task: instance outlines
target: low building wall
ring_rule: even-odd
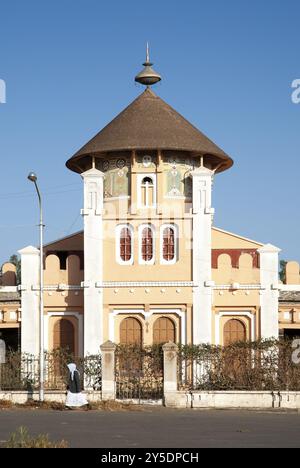
[[[28,391],[0,391],[0,400],[10,401],[15,404],[25,404],[29,400],[39,401],[39,393],[38,391],[31,393],[26,392]],[[66,400],[66,392],[62,391],[45,391],[45,401],[51,402],[64,403]],[[97,402],[102,400],[101,393],[102,392],[96,391],[87,392],[83,392],[89,402]]]
[[[247,391],[222,391],[200,392],[192,392],[188,393],[182,391],[166,393],[164,402],[166,407],[187,408],[242,409],[290,409],[300,409],[300,392],[278,392],[256,391],[251,392]]]
[[[164,405],[167,407],[179,408],[212,409],[300,409],[300,392],[246,392],[229,391],[201,392],[190,392],[179,391],[166,393],[164,399]],[[0,400],[10,401],[15,404],[24,404],[29,400],[39,401],[39,392],[29,393],[25,391],[7,391],[9,392],[0,391]],[[61,391],[49,391],[45,393],[45,401],[63,403],[66,401],[66,393]],[[89,402],[98,402],[102,400],[101,392],[97,391],[83,392]],[[162,404],[162,400],[150,402],[151,401],[130,400],[130,404]],[[129,400],[119,400],[123,402],[129,403]]]

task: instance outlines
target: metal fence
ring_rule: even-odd
[[[101,390],[102,378],[102,364],[101,355],[91,356],[84,358],[75,357],[67,353],[58,351],[50,353],[45,353],[44,379],[45,390],[66,390],[68,382],[68,374],[67,363],[76,363],[81,379],[82,387],[89,388],[96,390]],[[24,390],[30,392],[39,388],[39,357],[23,354],[16,352],[8,352],[5,364],[0,365],[0,390],[9,391],[13,390],[18,391]]]
[[[119,345],[116,350],[115,359],[116,398],[123,400],[150,400],[157,401],[163,398],[163,355],[162,348],[158,346],[147,347],[143,348],[133,345],[131,346]]]
[[[295,351],[291,342],[285,341],[269,340],[250,343],[237,343],[224,347],[210,345],[184,346],[179,347],[178,358],[178,381],[180,390],[201,390],[205,391],[237,390],[260,391],[266,390],[275,391],[300,391],[300,365],[294,361],[293,356]]]

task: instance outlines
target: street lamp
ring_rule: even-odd
[[[39,188],[37,184],[37,175],[31,171],[28,176],[29,181],[33,182],[35,186],[38,197],[39,202],[40,214],[40,220],[39,224],[40,232],[40,277],[39,294],[40,302],[39,300],[40,318],[40,327],[39,331],[40,339],[40,354],[39,358],[40,366],[40,376],[39,395],[40,401],[44,401],[44,314],[43,291],[44,287],[43,280],[43,228],[44,230],[43,218],[42,201],[41,194]]]

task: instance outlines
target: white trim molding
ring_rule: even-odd
[[[198,285],[191,281],[162,281],[154,282],[150,281],[138,282],[111,282],[108,281],[104,282],[96,282],[96,288],[109,288],[122,287],[126,288],[131,287],[197,287]]]
[[[81,285],[69,285],[63,284],[59,283],[61,284],[49,285],[45,285],[43,289],[45,291],[55,291],[59,292],[64,291],[76,291],[84,289],[85,288]],[[36,292],[39,291],[39,286],[37,285],[32,285],[31,290]]]
[[[18,286],[0,286],[0,291],[1,293],[5,293],[18,292]]]
[[[300,290],[300,284],[280,284],[279,283],[278,288],[280,291],[299,292]]]
[[[256,318],[254,314],[249,311],[220,311],[215,313],[215,343],[216,345],[220,345],[220,325],[221,317],[228,316],[235,318],[236,317],[246,317],[251,320],[250,321],[250,337],[251,341],[255,341],[256,339],[256,327],[255,329],[256,323]]]
[[[180,334],[181,344],[185,345],[187,341],[186,318],[186,312],[181,309],[150,309],[148,313],[143,309],[115,309],[109,312],[109,340],[115,343],[115,316],[127,314],[130,315],[135,315],[139,314],[143,316],[145,320],[155,314],[173,314],[177,315],[180,319]]]
[[[120,224],[116,226],[115,231],[115,248],[116,262],[120,265],[133,265],[134,261],[134,229],[132,225],[128,223],[123,223],[125,224]],[[130,260],[126,261],[122,260],[120,253],[120,249],[121,247],[120,245],[121,233],[123,229],[127,229],[130,231],[131,239],[131,256]]]
[[[213,286],[213,289],[216,290],[260,290],[264,290],[260,284],[240,284],[242,283],[237,284],[233,283],[234,284],[221,285],[217,285]]]

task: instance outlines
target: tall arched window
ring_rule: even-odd
[[[116,259],[118,263],[123,264],[133,264],[133,230],[132,226],[128,225],[118,225],[116,231]]]
[[[67,350],[72,353],[76,352],[75,351],[75,340],[74,325],[70,320],[66,319],[58,319],[54,325],[53,346],[54,349],[61,348]]]
[[[231,319],[225,324],[224,329],[224,346],[227,346],[236,342],[246,341],[246,328],[243,322],[239,320],[235,319]]]
[[[160,317],[155,321],[153,329],[153,343],[156,344],[162,344],[171,341],[174,343],[176,340],[175,325],[173,321],[169,318],[165,317]]]
[[[121,231],[120,236],[120,257],[122,261],[126,262],[130,261],[130,260],[132,256],[132,239],[130,230],[128,227],[124,227]]]
[[[122,344],[129,345],[133,345],[133,344],[137,345],[142,346],[142,326],[139,320],[135,318],[131,317],[130,317],[123,319],[120,326],[120,343]]]
[[[154,246],[153,231],[151,227],[149,226],[143,226],[141,232],[140,240],[141,246],[141,259],[143,263],[146,263],[153,262],[154,258]]]
[[[177,226],[173,225],[165,225],[161,227],[160,244],[161,242],[161,263],[166,264],[175,264],[178,259],[178,233]]]

